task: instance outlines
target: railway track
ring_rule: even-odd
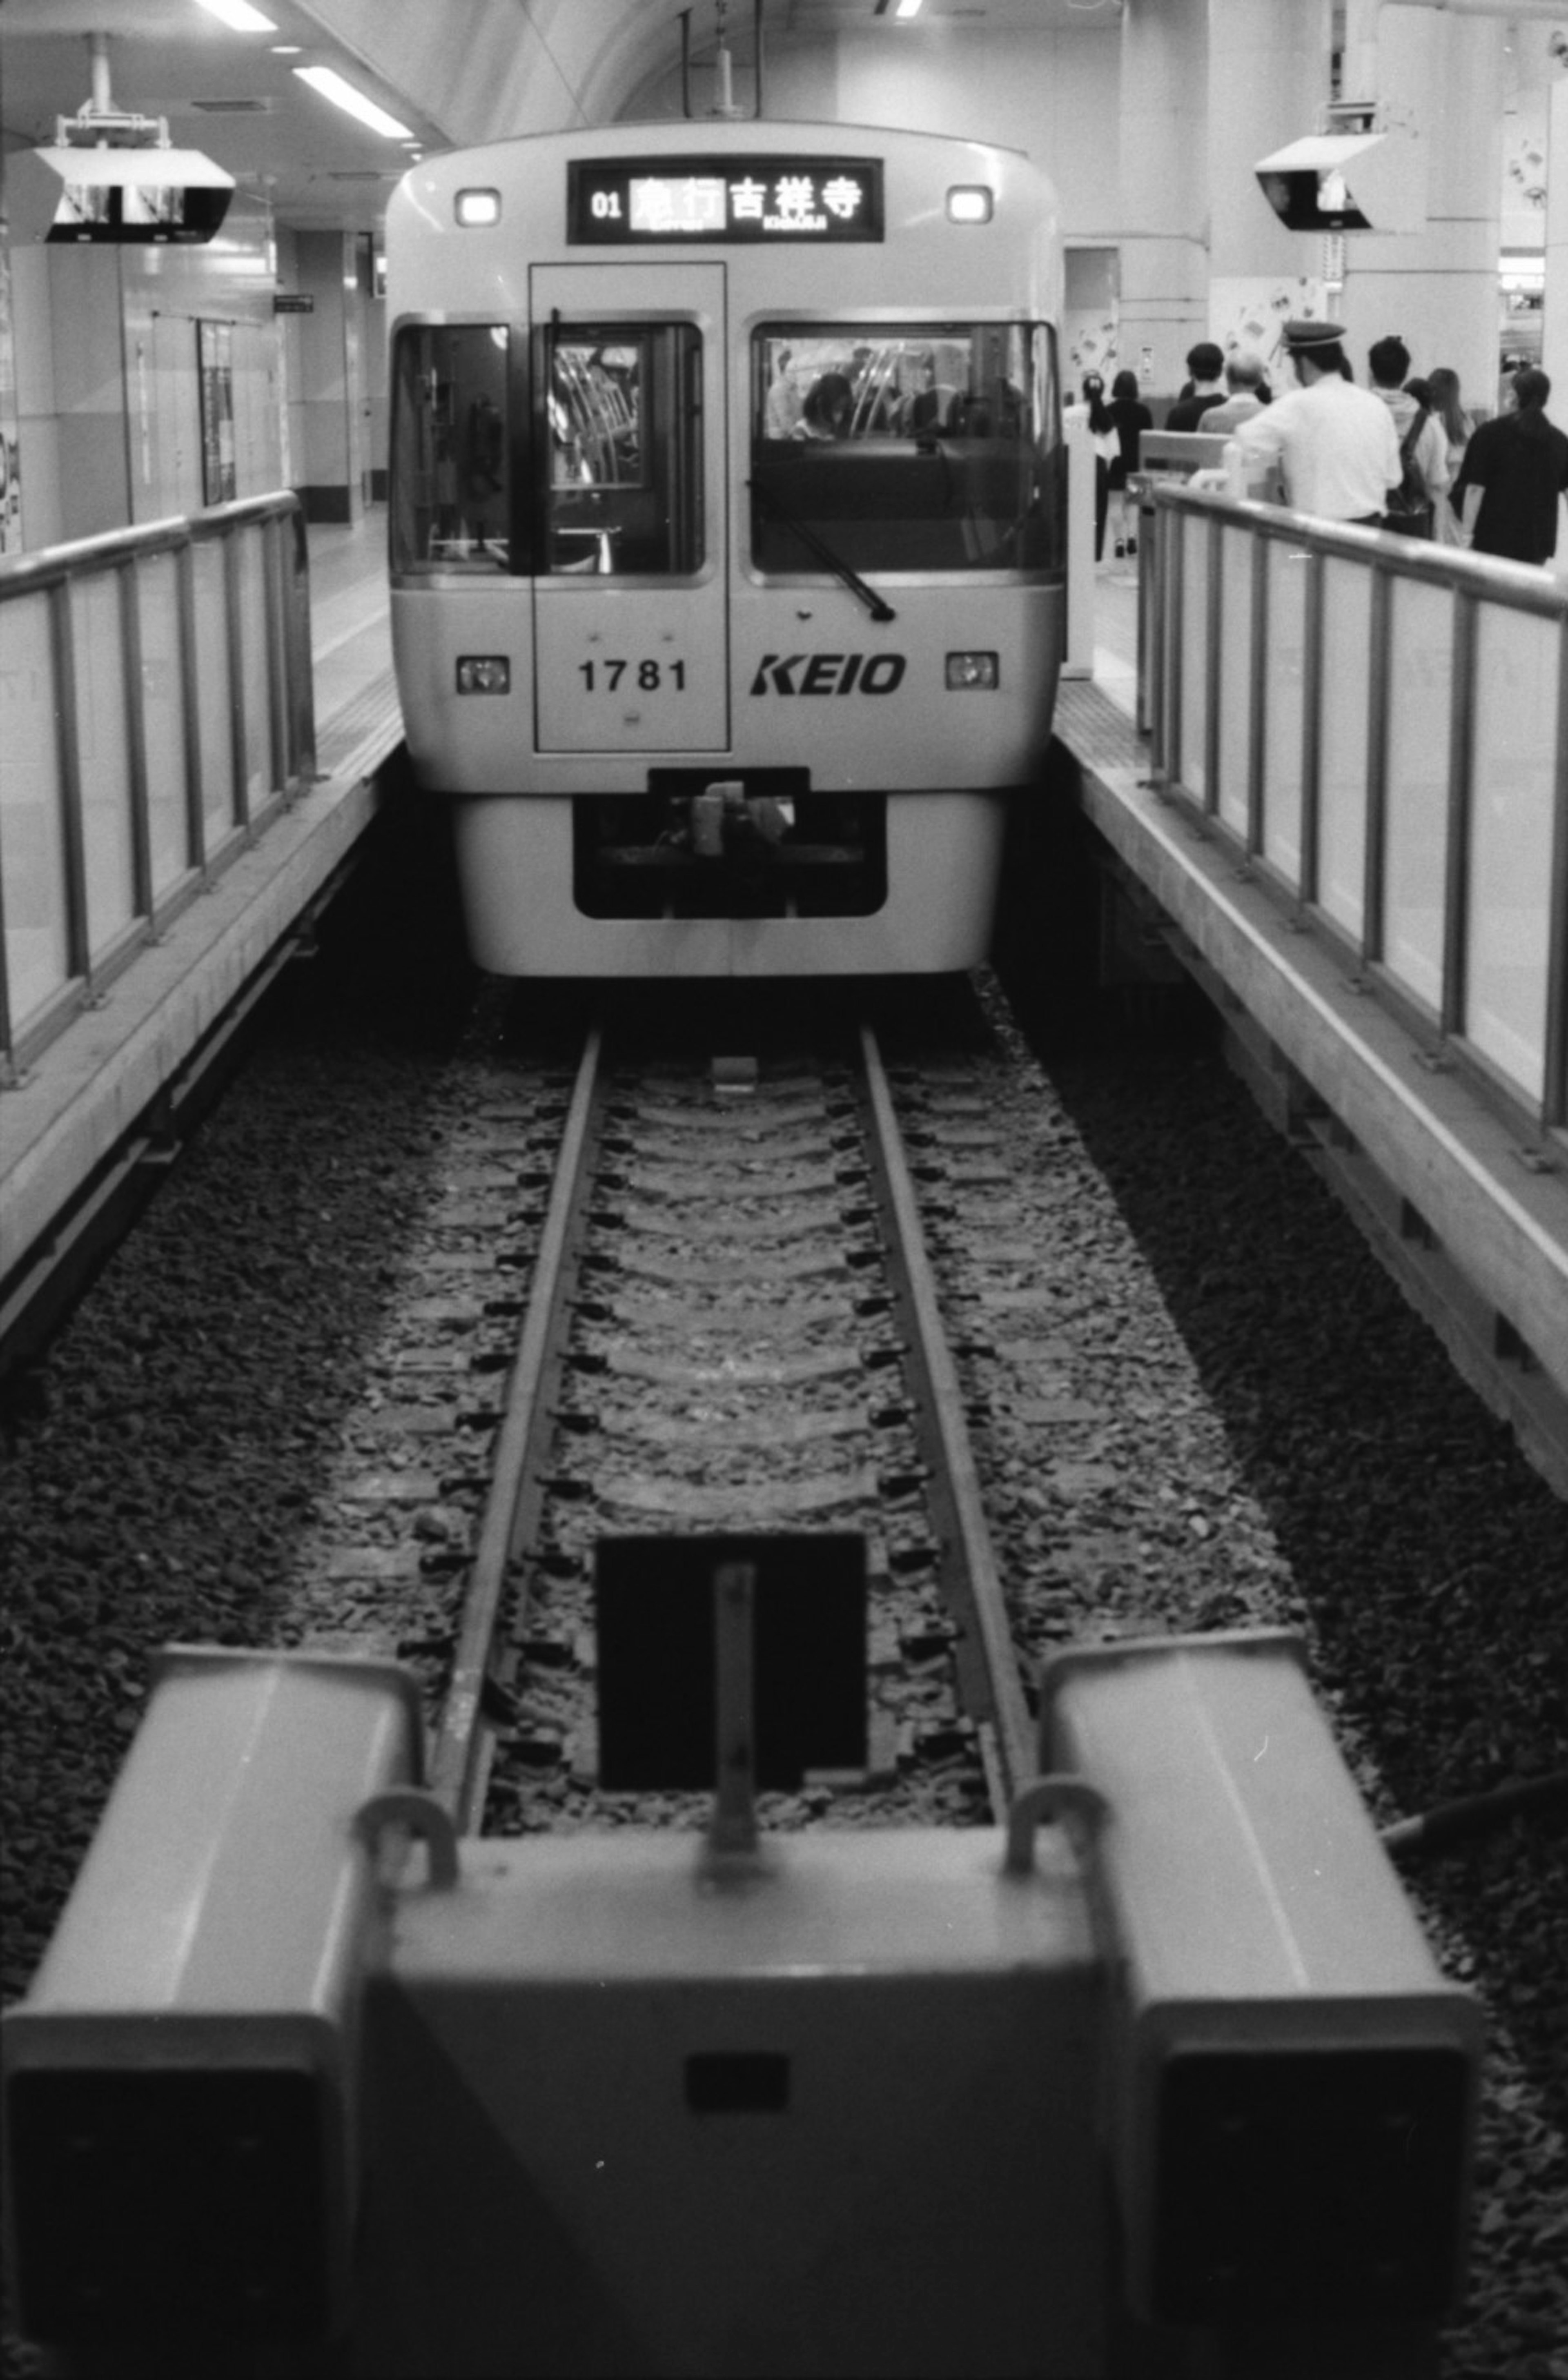
[[[862,1536],[869,1551],[870,1787],[896,1815],[900,1779],[924,1792],[936,1776],[955,1815],[1001,1816],[1032,1762],[1031,1731],[912,1172],[940,1140],[959,1154],[988,1136],[983,1104],[961,1073],[925,1082],[920,1148],[906,1149],[875,1032],[862,1024],[830,1050],[765,1062],[639,1059],[590,1028],[575,1071],[527,1077],[474,1108],[437,1206],[425,1280],[400,1305],[401,1325],[423,1339],[390,1349],[366,1427],[402,1445],[335,1496],[316,1560],[335,1583],[363,1579],[366,1624],[386,1634],[377,1587],[397,1597],[396,1651],[425,1676],[435,1718],[431,1782],[464,1830],[515,1831],[595,1791],[592,1554],[603,1536],[829,1530]],[[834,1793],[814,1785],[805,1803],[772,1814],[785,1824],[823,1816]]]

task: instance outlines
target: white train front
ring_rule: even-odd
[[[1064,618],[1064,481],[1055,347],[1062,263],[1051,186],[1019,152],[930,136],[839,126],[683,121],[516,140],[420,164],[395,191],[386,223],[394,384],[391,546],[395,653],[410,751],[423,786],[451,802],[469,941],[480,965],[501,975],[712,977],[935,972],[974,965],[987,951],[1008,801],[1032,795],[1048,743]]]

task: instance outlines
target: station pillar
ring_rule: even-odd
[[[1205,234],[1208,199],[1206,162],[1208,0],[1128,0],[1122,21],[1120,85],[1121,222],[1142,227],[1121,241],[1120,351],[1124,362],[1138,371],[1146,395],[1173,397],[1186,376],[1185,351],[1207,334],[1209,262]]]
[[[1568,76],[1551,86],[1548,105],[1549,162],[1546,207],[1545,280],[1542,364],[1552,382],[1553,395],[1548,405],[1549,417],[1561,428],[1568,423]]]
[[[298,319],[298,342],[290,359],[298,441],[291,437],[293,472],[310,521],[347,524],[359,521],[363,510],[364,395],[359,279],[356,238],[352,232],[299,229],[293,234],[298,288],[310,302],[310,311]]]
[[[1256,173],[1258,160],[1315,131],[1319,112],[1331,94],[1332,0],[1209,0],[1207,140],[1209,239],[1208,328],[1226,349],[1234,342],[1271,360],[1284,319],[1306,311],[1309,289],[1321,276],[1322,245],[1317,237],[1285,229],[1263,195]]]
[[[1347,233],[1345,280],[1340,316],[1346,327],[1348,356],[1357,381],[1367,382],[1367,348],[1380,337],[1397,333],[1410,351],[1413,373],[1423,374],[1440,363],[1458,371],[1462,403],[1495,410],[1498,394],[1498,296],[1506,24],[1501,20],[1419,6],[1385,5],[1375,11],[1376,47],[1347,37],[1346,58],[1363,74],[1372,59],[1376,90],[1345,91],[1346,98],[1374,97],[1383,104],[1396,129],[1411,123],[1427,160],[1427,228],[1402,235]],[[1352,3],[1347,35],[1367,17]]]

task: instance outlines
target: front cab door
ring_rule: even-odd
[[[723,752],[729,745],[723,450],[724,266],[534,266],[529,273],[536,392],[534,452],[539,511],[533,601],[536,747],[542,752]]]

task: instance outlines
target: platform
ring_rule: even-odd
[[[393,676],[383,507],[353,528],[311,527],[308,532],[315,710],[315,778],[264,820],[251,841],[162,929],[144,941],[102,992],[27,1062],[16,1083],[0,1092],[0,1274],[8,1311],[26,1286],[17,1276],[34,1254],[50,1263],[49,1238],[89,1198],[97,1206],[114,1193],[128,1168],[156,1155],[157,1127],[142,1124],[246,991],[283,960],[292,937],[344,866],[378,808],[376,775],[403,735]]]
[[[1106,564],[1098,570],[1093,679],[1064,680],[1057,706],[1057,735],[1077,762],[1079,804],[1123,870],[1136,881],[1149,923],[1220,1007],[1233,1061],[1271,1114],[1343,1197],[1407,1294],[1441,1336],[1460,1371],[1515,1431],[1525,1451],[1560,1494],[1568,1495],[1568,1151],[1561,1126],[1534,1131],[1444,1056],[1440,1040],[1414,1027],[1403,1004],[1381,1002],[1367,971],[1201,819],[1156,783],[1153,747],[1136,728],[1137,581],[1132,566]]]

